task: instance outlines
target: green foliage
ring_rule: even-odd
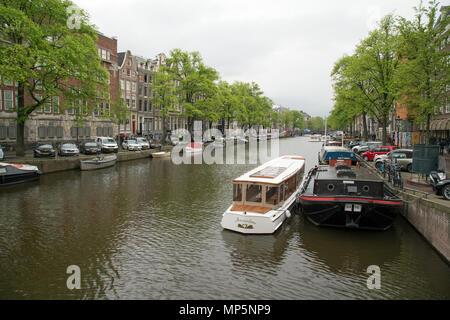
[[[449,34],[447,30],[450,17],[444,14],[438,23],[438,8],[439,4],[435,1],[431,1],[428,7],[419,6],[415,8],[416,14],[412,21],[399,17],[397,28],[400,34],[400,41],[399,54],[403,59],[396,73],[396,98],[407,107],[410,113],[414,115],[416,123],[426,123],[429,129],[430,116],[435,113],[435,109],[444,106],[448,101],[448,90],[450,83],[449,57],[450,51],[441,49],[448,43]]]
[[[79,123],[85,114],[85,105],[95,100],[98,90],[105,91],[107,86],[108,72],[101,65],[97,52],[96,44],[97,34],[93,27],[88,24],[87,14],[81,11],[79,15],[79,29],[69,29],[67,23],[72,14],[67,9],[74,4],[66,0],[2,0],[0,4],[0,37],[2,41],[0,45],[0,73],[2,81],[6,80],[18,82],[18,103],[16,107],[18,128],[17,140],[18,148],[18,156],[23,154],[23,124],[33,111],[48,101],[53,96],[63,95],[66,99],[61,104],[62,109],[70,103],[81,101],[78,119]],[[32,98],[32,103],[25,103],[25,93]],[[76,79],[75,84],[70,84],[72,79]]]

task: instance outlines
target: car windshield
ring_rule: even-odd
[[[138,138],[137,141],[140,142],[147,142],[146,139],[142,138]]]
[[[87,147],[97,147],[97,144],[93,142],[89,142],[84,145]]]
[[[105,142],[108,143],[115,143],[115,140],[110,138],[109,139],[105,139]]]
[[[50,149],[53,147],[51,145],[45,144],[47,145],[42,145],[38,148],[46,149]]]
[[[68,148],[76,148],[75,144],[63,144],[63,147]]]

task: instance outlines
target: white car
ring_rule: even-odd
[[[117,143],[113,138],[109,137],[95,137],[95,141],[100,148],[101,148],[101,152],[106,153],[112,152],[117,153],[118,151],[118,147]]]
[[[378,154],[377,156],[376,154],[374,158],[373,161],[375,164],[378,160],[382,161],[387,158],[387,154]]]
[[[150,145],[147,139],[142,137],[137,137],[135,141],[141,146],[141,150],[146,150],[150,149]]]
[[[136,140],[125,140],[122,144],[122,148],[126,150],[133,151],[141,151],[141,147],[137,142]]]

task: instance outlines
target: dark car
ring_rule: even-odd
[[[150,148],[157,148],[161,147],[161,143],[158,142],[153,139],[151,139],[149,140]]]
[[[100,148],[97,144],[98,143],[94,142],[90,141],[92,142],[84,142],[80,144],[79,149],[80,153],[87,154],[85,155],[93,154],[97,154],[101,153],[101,149]]]
[[[35,158],[42,157],[55,157],[55,150],[51,144],[45,144],[38,146],[34,151],[34,156]]]
[[[434,191],[435,191],[436,195],[440,195],[444,197],[445,198],[443,199],[450,200],[450,179],[448,179],[445,173],[446,172],[438,171],[431,171],[430,176],[429,174],[430,184],[432,186]]]

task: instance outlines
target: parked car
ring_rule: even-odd
[[[373,161],[375,156],[377,155],[381,155],[386,154],[392,151],[393,150],[399,148],[396,146],[380,146],[371,149],[362,154],[362,158],[366,161]]]
[[[437,195],[443,196],[445,200],[450,200],[450,179],[447,179],[445,172],[439,171],[431,171],[429,176],[430,184]]]
[[[108,153],[113,152],[118,153],[118,147],[117,143],[113,138],[109,137],[97,137],[96,136],[95,141],[98,145],[103,153]]]
[[[101,153],[101,149],[97,144],[96,142],[89,141],[91,142],[83,142],[81,143],[79,148],[81,153],[88,155],[89,154],[97,154]]]
[[[55,157],[56,152],[52,145],[50,144],[43,144],[39,146],[33,151],[34,155],[35,158],[46,157]]]
[[[382,146],[382,142],[376,141],[371,141],[367,142],[360,142],[360,144],[359,145],[352,148],[352,151],[358,154],[360,154],[370,150],[371,149],[375,147]]]
[[[159,148],[161,147],[161,143],[157,142],[153,139],[152,138],[149,142],[150,144],[150,148]]]
[[[382,163],[384,163],[388,156],[394,153],[405,153],[407,159],[411,159],[411,164],[412,162],[412,158],[413,150],[411,149],[395,149],[387,154],[377,155],[374,158],[374,164],[376,168],[379,168],[380,167]],[[411,168],[412,170],[412,165]]]
[[[1,145],[0,146],[0,160],[4,160],[5,157],[4,152]]]
[[[75,144],[73,143],[62,143],[64,144],[60,144],[58,148],[58,155],[63,156],[76,156],[80,154],[79,150]]]
[[[124,150],[135,151],[139,151],[141,150],[141,146],[138,144],[136,140],[126,140],[122,143],[122,147]]]
[[[136,138],[137,145],[138,144],[139,144],[141,148],[141,150],[146,150],[150,149],[150,145],[147,139],[142,137],[140,137]]]
[[[412,172],[412,165],[413,161],[412,156],[412,149],[411,151],[401,152],[397,152],[389,154],[387,158],[384,160],[385,164],[385,166],[389,167],[392,166],[392,162],[395,161],[400,170],[405,170],[409,172]]]

